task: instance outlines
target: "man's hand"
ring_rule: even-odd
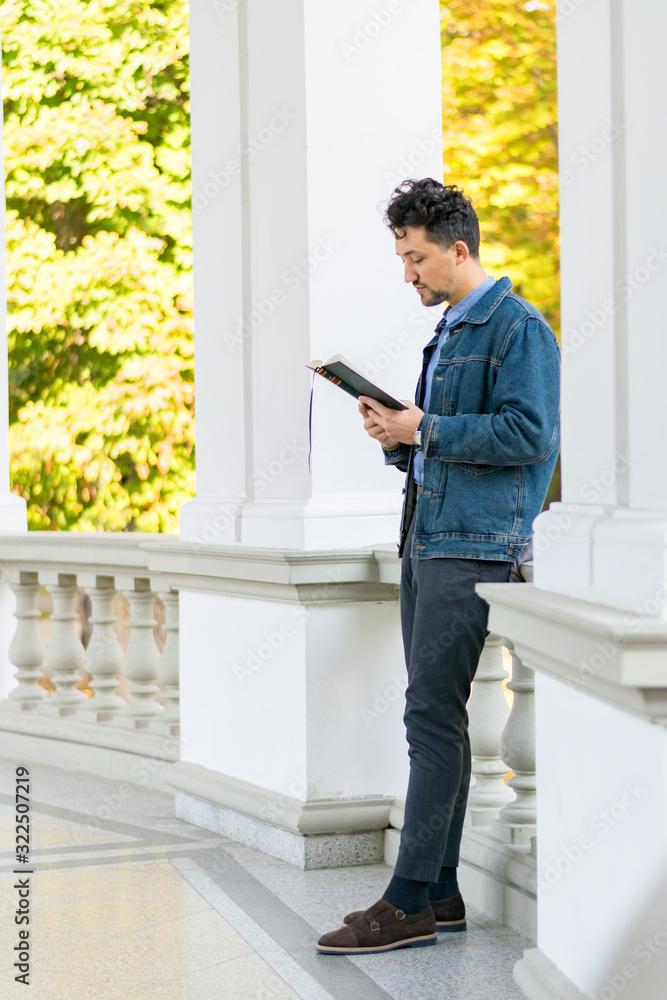
[[[414,432],[418,429],[425,412],[408,400],[400,400],[408,409],[399,411],[386,407],[382,404],[366,396],[360,396],[359,401],[359,409],[364,419],[364,426],[369,435],[380,442],[383,447],[390,449],[396,447],[399,443],[412,444]]]

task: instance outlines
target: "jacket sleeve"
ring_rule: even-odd
[[[399,448],[392,450],[388,450],[383,448],[383,452],[386,465],[393,465],[403,472],[407,472],[410,454],[410,446],[402,443]]]
[[[558,446],[560,352],[555,336],[548,326],[537,318],[530,316],[512,332],[499,369],[492,395],[492,412],[480,414],[469,413],[443,416],[426,413],[420,424],[424,457],[450,462],[504,466],[540,463]]]

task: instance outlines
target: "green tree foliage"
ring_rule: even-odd
[[[11,473],[13,488],[28,499],[30,528],[174,531],[179,506],[194,493],[194,459],[188,45],[187,0],[5,0],[0,5],[3,46],[4,135],[7,203],[7,271],[9,315]]]
[[[556,331],[559,326],[559,258],[555,2],[539,0],[507,4],[506,0],[448,0],[441,4],[441,28],[443,71],[444,183],[458,183],[473,200],[480,219],[484,243],[482,260],[496,275],[507,273],[518,292],[539,307]]]

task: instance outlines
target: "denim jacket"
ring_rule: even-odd
[[[503,277],[475,304],[463,320],[452,328],[434,372],[429,410],[420,423],[424,456],[424,484],[418,501],[412,470],[414,446],[402,445],[392,452],[384,449],[385,461],[407,473],[399,546],[401,555],[413,512],[417,508],[411,555],[416,558],[453,557],[513,562],[530,539],[533,521],[543,506],[557,457],[559,446],[559,389],[560,355],[557,339],[537,309],[513,293],[510,278]],[[437,341],[437,335],[425,346],[415,402],[421,405],[428,362]]]

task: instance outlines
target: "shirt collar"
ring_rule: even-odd
[[[458,302],[453,306],[448,306],[436,329],[438,333],[448,327],[464,318],[469,311],[495,283],[495,278],[489,276]]]

